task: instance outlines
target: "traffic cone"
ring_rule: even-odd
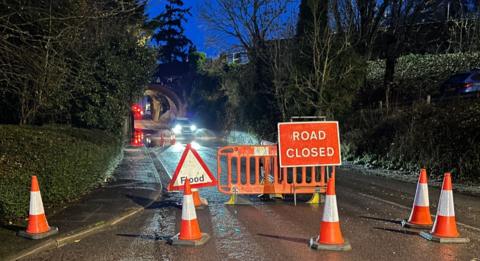
[[[327,184],[327,188],[324,208],[322,220],[320,226],[320,235],[316,238],[311,238],[309,244],[311,248],[318,250],[325,250],[346,251],[351,250],[351,246],[348,241],[344,240],[340,228],[336,198],[335,191],[335,178],[330,178]]]
[[[17,235],[31,239],[40,239],[58,233],[58,227],[49,227],[44,210],[43,204],[39,187],[38,181],[36,176],[32,176],[31,182],[30,201],[29,214],[28,223],[26,231],[19,231]]]
[[[423,228],[430,228],[433,224],[430,213],[429,204],[428,186],[426,169],[421,169],[421,170],[418,182],[412,210],[410,216],[408,220],[402,220],[402,227]]]
[[[453,194],[452,187],[451,175],[448,171],[444,176],[440,198],[437,210],[437,215],[432,229],[429,233],[421,231],[420,235],[426,239],[429,240],[441,243],[465,243],[469,242],[469,238],[463,238],[459,237],[459,235],[456,224],[454,208]]]
[[[198,189],[194,188],[191,188],[192,192],[193,200],[195,208],[200,209],[201,209],[205,208],[203,207],[208,205],[208,201],[204,198],[201,198],[199,193]]]
[[[176,245],[197,246],[202,245],[206,243],[210,237],[207,233],[201,233],[195,210],[194,204],[194,200],[192,194],[192,190],[190,187],[190,183],[188,179],[186,179],[185,184],[182,208],[182,220],[180,226],[180,233],[179,233],[171,238],[170,239],[171,244]]]

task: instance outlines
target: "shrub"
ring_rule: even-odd
[[[102,131],[71,128],[62,126],[30,127],[22,127],[10,125],[0,125],[0,218],[2,222],[17,220],[28,215],[29,203],[29,192],[31,176],[36,175],[39,180],[43,201],[46,208],[59,207],[70,201],[77,199],[97,186],[103,181],[105,174],[111,162],[120,152],[121,144],[119,139]]]
[[[441,84],[453,74],[466,71],[480,66],[480,53],[452,53],[450,54],[428,54],[422,55],[416,54],[412,54],[400,57],[397,61],[393,87],[393,95],[394,99],[403,99],[403,100],[424,98],[428,94],[435,96],[439,94]],[[383,99],[383,83],[385,68],[385,60],[368,61],[367,87],[364,91],[377,98]]]
[[[370,163],[375,159],[375,165],[390,169],[414,170],[415,168],[426,167],[433,176],[440,176],[447,171],[453,171],[454,176],[457,180],[472,181],[480,181],[480,137],[478,133],[478,127],[480,123],[480,102],[476,99],[469,100],[459,99],[446,104],[436,105],[416,104],[409,110],[398,111],[381,119],[373,117],[362,117],[357,112],[355,122],[350,122],[348,130],[343,141],[351,147],[357,149],[353,153],[363,161]]]

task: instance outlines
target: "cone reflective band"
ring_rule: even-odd
[[[427,174],[425,169],[421,169],[421,171],[417,185],[417,187],[413,205],[411,213],[407,222],[408,226],[413,226],[417,225],[421,227],[429,227],[433,224],[431,217],[429,205],[428,184],[427,178]]]
[[[451,178],[451,173],[445,173],[438,207],[437,211],[437,215],[431,233],[436,236],[441,237],[458,237],[459,235],[457,230],[455,217],[453,196]]]
[[[337,204],[335,195],[331,195],[327,194],[325,200],[325,204],[324,213],[322,219],[322,221],[327,222],[339,222],[339,220],[337,208]]]

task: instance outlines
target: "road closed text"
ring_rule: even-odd
[[[322,130],[317,130],[319,131],[293,131],[292,135],[293,139],[293,141],[301,141],[322,140],[326,139],[326,132]]]
[[[340,148],[338,126],[338,122],[289,122],[287,123],[279,123],[278,127],[279,135],[279,141],[280,163],[281,167],[306,166],[341,165],[340,152]]]
[[[290,158],[298,158],[305,157],[303,158],[314,157],[323,157],[327,156],[330,157],[334,155],[335,153],[334,148],[330,147],[324,147],[316,148],[318,147],[315,147],[311,148],[301,148],[303,149],[297,148],[288,148],[286,151],[286,156]]]
[[[286,156],[290,158],[294,158],[323,157],[327,156],[329,157],[333,156],[335,151],[333,147],[313,147],[309,148],[286,148]],[[309,142],[312,141],[325,140],[327,137],[326,132],[322,130],[317,130],[313,131],[292,131],[292,141],[305,141]]]

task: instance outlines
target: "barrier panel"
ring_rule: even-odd
[[[335,175],[335,166],[309,167],[296,167],[280,168],[278,162],[277,145],[240,145],[238,146],[226,146],[218,149],[217,156],[217,186],[219,191],[226,194],[312,194],[316,192],[324,193],[326,189],[326,172],[330,170],[330,177]]]

